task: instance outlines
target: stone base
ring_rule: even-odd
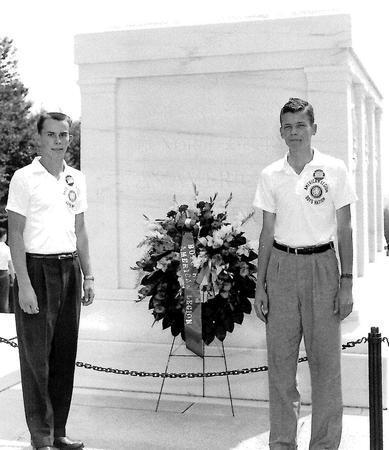
[[[81,341],[77,360],[106,367],[149,372],[164,372],[168,358],[170,346],[165,344],[138,344],[119,342],[107,342]],[[360,407],[368,407],[368,396],[369,392],[368,377],[367,345],[363,344],[357,348],[345,350],[342,356],[343,400],[345,406]],[[76,375],[76,386],[80,387],[156,393],[156,400],[161,387],[162,378],[117,375],[77,368]],[[180,395],[216,397],[229,398],[227,377],[219,376],[204,379],[200,378],[166,379],[163,392]],[[259,400],[268,400],[268,385],[267,372],[249,373],[229,376],[231,387],[232,397],[236,399]],[[228,370],[256,367],[266,365],[266,353],[265,349],[233,348],[225,346]],[[197,373],[203,371],[203,362],[200,357],[194,356],[183,345],[179,345],[175,353],[187,357],[171,356],[167,372],[192,372]],[[221,344],[214,344],[206,348],[205,372],[224,371],[224,360],[220,357],[212,357],[212,355],[221,355]],[[310,379],[308,363],[299,363],[297,379],[303,403],[310,403]],[[387,397],[388,355],[383,355],[383,406],[387,408]]]

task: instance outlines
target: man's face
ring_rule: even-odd
[[[311,124],[308,114],[302,111],[300,112],[292,113],[290,112],[286,113],[281,116],[281,123],[280,132],[281,136],[285,141],[288,147],[293,150],[303,150],[311,148],[311,137],[316,134],[317,128],[317,124]]]
[[[63,158],[70,143],[71,139],[69,132],[69,125],[66,120],[62,121],[57,120],[53,119],[46,119],[43,124],[43,127],[40,134],[40,149],[42,157],[47,157],[51,158],[59,156]]]

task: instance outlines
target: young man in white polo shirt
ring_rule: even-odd
[[[40,145],[40,156],[29,165],[16,171],[10,183],[7,207],[8,213],[10,247],[17,277],[15,315],[18,338],[22,385],[26,419],[34,448],[43,449],[59,448],[64,449],[78,449],[83,447],[83,442],[70,440],[66,435],[66,424],[72,395],[80,310],[80,304],[90,305],[94,298],[94,280],[91,270],[88,241],[84,218],[87,207],[85,178],[81,172],[66,165],[64,158],[71,139],[70,132],[71,119],[62,113],[43,113],[37,123]],[[83,275],[83,299],[81,300],[81,268]]]
[[[303,100],[292,97],[282,108],[280,116],[281,127],[280,132],[289,150],[285,157],[268,166],[262,171],[255,196],[254,205],[263,211],[263,225],[259,242],[258,277],[254,307],[259,318],[266,323],[269,375],[270,425],[269,447],[274,450],[297,449],[296,431],[300,405],[300,397],[296,384],[296,373],[300,342],[303,336],[311,373],[312,395],[312,421],[310,450],[337,449],[341,440],[342,419],[340,322],[352,312],[352,283],[353,253],[350,204],[356,200],[345,165],[341,160],[326,155],[311,147],[311,138],[317,132],[312,105]],[[337,237],[341,272],[340,277],[334,243]]]

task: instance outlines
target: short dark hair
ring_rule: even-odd
[[[7,230],[5,228],[1,227],[0,228],[0,239],[3,238],[4,235],[7,234]]]
[[[314,124],[314,111],[312,105],[306,101],[302,99],[298,98],[289,98],[288,102],[282,107],[280,114],[280,122],[282,126],[282,115],[288,113],[304,112],[308,115],[311,125]]]
[[[71,118],[65,114],[60,112],[42,112],[39,117],[37,123],[37,129],[39,134],[41,134],[45,120],[50,119],[52,119],[60,121],[66,121],[69,125],[69,129],[71,128],[72,122]]]

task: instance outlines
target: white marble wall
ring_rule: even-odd
[[[381,97],[352,50],[350,17],[346,15],[335,15],[187,27],[155,28],[83,35],[77,36],[75,44],[82,99],[82,167],[87,176],[90,208],[87,216],[92,256],[99,295],[94,307],[85,311],[81,327],[82,351],[90,352],[93,342],[99,341],[106,357],[117,362],[141,361],[134,350],[140,344],[146,348],[146,362],[154,363],[165,358],[171,338],[168,331],[162,332],[158,324],[150,331],[152,319],[145,303],[135,304],[134,274],[130,269],[140,254],[136,246],[145,233],[142,214],[154,218],[163,216],[171,206],[174,193],[179,203],[191,203],[193,195],[192,181],[197,184],[201,198],[219,192],[221,205],[232,190],[231,217],[250,210],[259,171],[286,151],[279,135],[279,110],[290,96],[306,97],[314,105],[319,128],[313,144],[326,152],[343,158],[352,172],[360,200],[354,209],[355,247],[358,275],[364,274],[364,267],[380,247],[381,220],[380,209],[380,148],[378,114]],[[226,341],[234,367],[267,361],[264,346],[264,330],[253,315]],[[261,224],[258,216],[246,227],[249,239],[258,239]],[[250,383],[247,378],[239,388],[239,396],[251,398]],[[266,398],[266,381],[262,381],[255,398]],[[110,342],[115,342],[116,350],[110,352]]]
[[[117,119],[117,153],[120,163],[118,174],[119,180],[119,204],[118,213],[119,229],[130,231],[121,235],[119,249],[120,270],[119,275],[119,287],[131,287],[131,278],[128,267],[133,264],[134,253],[130,250],[142,239],[144,232],[142,212],[151,217],[161,217],[171,208],[173,194],[176,194],[178,202],[193,204],[193,181],[201,192],[199,198],[206,199],[215,192],[220,193],[219,205],[220,209],[231,191],[234,195],[230,211],[231,219],[239,212],[245,213],[250,212],[259,169],[282,154],[284,147],[278,136],[278,105],[283,102],[291,82],[295,94],[304,95],[305,74],[301,71],[280,71],[276,74],[269,72],[247,72],[141,78],[119,80],[117,90],[117,108],[121,112]],[[258,239],[258,223],[253,221],[247,228],[250,239]]]

